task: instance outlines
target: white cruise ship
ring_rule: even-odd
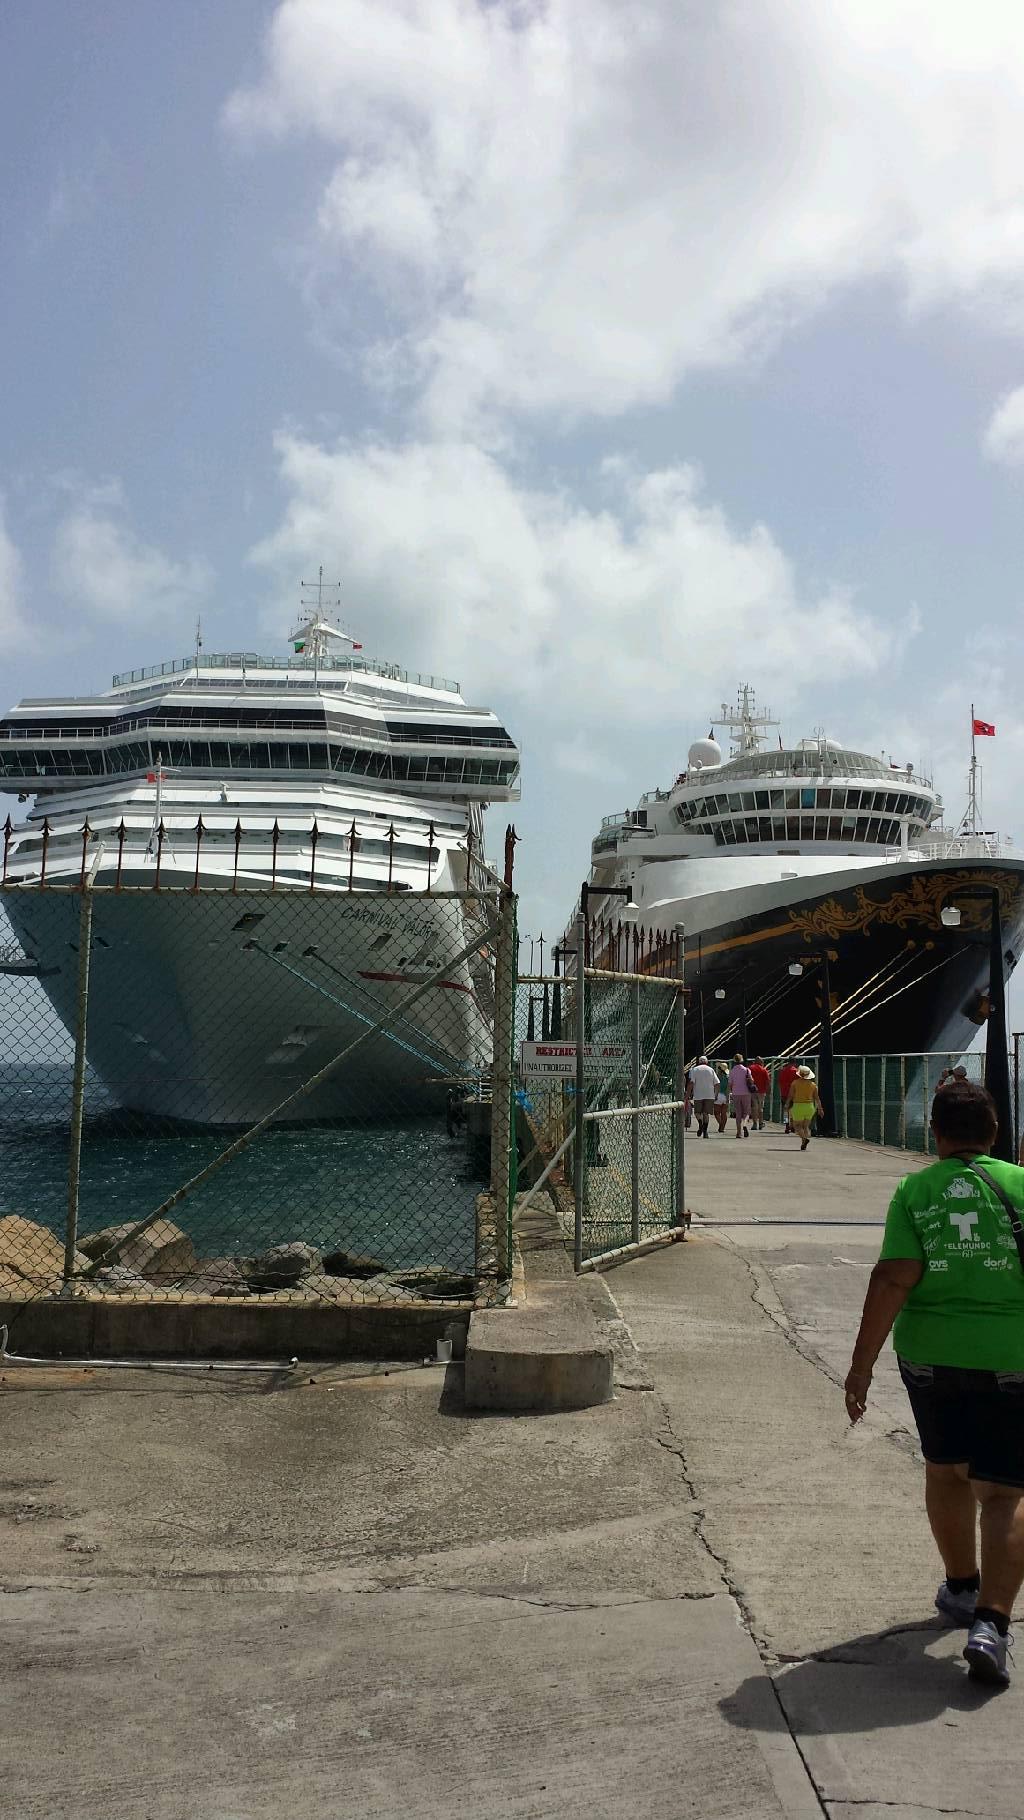
[[[708,736],[690,746],[686,767],[668,787],[648,791],[630,811],[606,816],[592,845],[586,902],[592,956],[598,963],[664,965],[659,943],[684,931],[686,976],[697,1022],[693,1043],[708,1053],[813,1051],[821,1034],[823,977],[828,981],[835,1049],[850,1053],[909,1053],[966,1049],[988,1014],[990,891],[998,890],[1007,975],[1016,963],[1024,937],[1024,866],[1009,842],[981,826],[979,770],[972,754],[968,813],[956,830],[941,827],[942,805],[931,780],[909,765],[869,755],[817,733],[786,746],[770,716],[758,712],[752,688],[743,687],[735,708],[724,705]],[[978,896],[960,898],[960,925],[950,929],[941,920],[942,909],[972,889]],[[606,886],[627,887],[637,909],[626,914],[621,897],[602,894]],[[729,757],[714,737],[715,725],[733,735]]]
[[[442,896],[483,882],[483,810],[487,803],[519,799],[519,753],[492,710],[467,705],[456,682],[371,660],[317,611],[297,628],[288,657],[196,651],[193,657],[117,676],[107,692],[23,700],[0,723],[0,785],[31,804],[24,822],[4,832],[2,903],[25,954],[9,971],[32,965],[67,1028],[75,1019],[78,892],[19,888],[78,884],[87,876],[97,890],[88,1033],[88,1058],[118,1101],[142,1111],[210,1123],[239,1123],[262,1116],[472,938],[478,904]],[[397,1109],[400,1089],[479,1073],[490,1060],[491,1025],[486,964],[462,960],[361,1063],[356,1086],[340,1076],[307,1102],[307,1117]],[[360,913],[341,915],[337,893],[364,894]],[[180,891],[200,893],[188,915]]]

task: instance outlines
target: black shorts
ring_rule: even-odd
[[[909,1396],[925,1459],[934,1464],[967,1464],[970,1477],[1024,1489],[1024,1373],[1007,1373],[915,1364],[899,1358],[900,1373]]]

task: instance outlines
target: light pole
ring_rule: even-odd
[[[1013,1114],[1010,1079],[1006,1014],[1006,989],[999,892],[998,887],[964,887],[949,892],[949,900],[940,913],[940,921],[946,929],[959,928],[962,917],[955,900],[987,901],[990,906],[990,959],[989,1006],[986,1029],[985,1084],[995,1103],[999,1127],[992,1153],[1002,1160],[1013,1162]]]
[[[580,907],[585,933],[586,951],[585,956],[586,964],[590,965],[591,955],[591,926],[589,912],[589,896],[620,898],[624,900],[627,914],[637,912],[639,907],[635,902],[632,885],[624,886],[607,885],[595,886],[586,881],[581,886]]]

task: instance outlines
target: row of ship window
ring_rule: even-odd
[[[12,721],[0,723],[0,739],[32,739],[42,743],[59,743],[62,738],[109,738],[157,727],[185,732],[210,729],[313,733],[368,739],[375,743],[402,742],[421,744],[515,749],[513,741],[503,727],[482,728],[472,725],[423,723],[394,720],[371,722],[315,709],[294,709],[286,718],[276,708],[239,710],[219,709],[213,714],[201,707],[185,705],[136,715],[120,715],[102,723],[68,718],[53,725]]]
[[[901,840],[901,822],[890,818],[877,817],[832,816],[806,814],[783,817],[751,816],[712,822],[694,822],[686,824],[688,834],[713,835],[718,845],[761,843],[831,841],[897,847]]]
[[[910,815],[926,825],[932,813],[932,801],[918,795],[883,789],[879,790],[809,786],[792,788],[747,790],[737,793],[712,795],[678,807],[678,818],[689,826],[692,820],[702,820],[710,816],[770,811],[816,810],[821,811],[849,810],[888,815]]]
[[[238,743],[168,740],[159,747],[161,765],[165,768],[220,772],[257,769],[306,773],[332,771],[392,781],[424,781],[450,785],[509,784],[517,774],[518,760],[416,755],[343,747],[317,742],[254,742]],[[0,777],[23,779],[116,775],[154,769],[157,749],[146,742],[101,749],[42,748],[30,753],[0,749]]]

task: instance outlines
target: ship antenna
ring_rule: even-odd
[[[982,817],[980,794],[980,772],[977,759],[975,730],[976,726],[974,703],[971,707],[971,756],[968,779],[968,801],[966,810],[957,833],[975,835],[979,832],[979,821]]]
[[[737,704],[735,710],[723,702],[721,709],[721,720],[731,731],[735,756],[757,752],[762,742],[764,732],[769,728],[778,726],[779,722],[771,716],[770,712],[758,710],[755,691],[750,684],[740,686],[737,693]]]
[[[301,605],[304,622],[299,631],[302,642],[296,645],[298,652],[308,650],[313,658],[314,684],[318,681],[319,664],[326,659],[331,638],[346,637],[325,616],[323,564],[319,564],[317,582],[301,582]],[[327,601],[327,609],[341,609],[341,581],[329,585],[329,592],[334,596]]]
[[[202,646],[201,625],[201,617],[197,615],[195,634],[195,666],[197,673],[200,666]]]

